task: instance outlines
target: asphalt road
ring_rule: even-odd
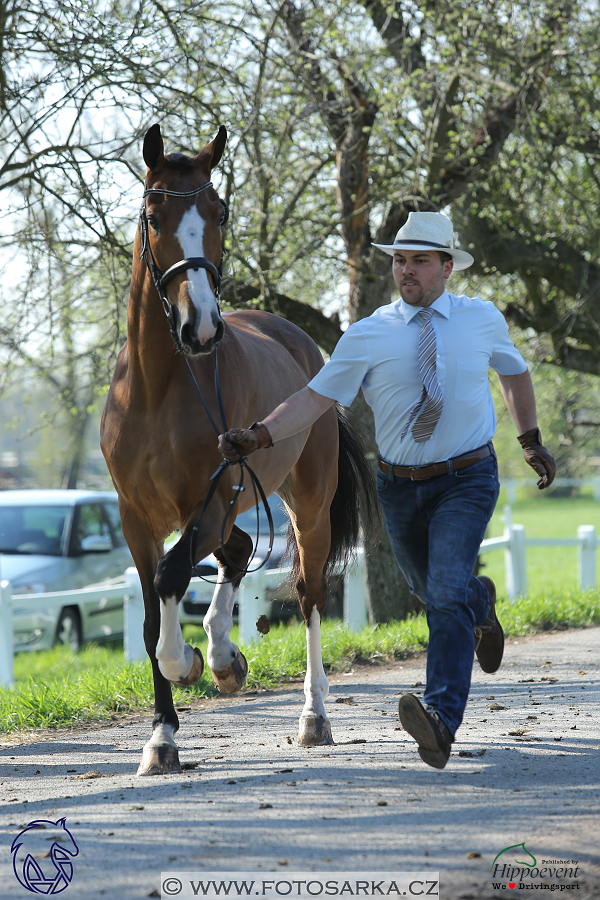
[[[63,817],[80,851],[73,861],[73,878],[62,895],[69,900],[127,899],[160,896],[161,871],[278,873],[440,872],[440,897],[464,900],[519,894],[531,897],[531,889],[493,887],[492,862],[505,848],[522,843],[540,866],[543,860],[577,860],[570,877],[546,878],[546,889],[581,898],[600,898],[600,628],[510,640],[502,668],[496,675],[484,675],[475,664],[471,698],[450,761],[442,772],[421,763],[412,740],[398,727],[397,696],[408,689],[418,693],[424,680],[424,655],[393,666],[356,666],[349,674],[332,676],[328,706],[335,746],[300,749],[294,740],[303,699],[301,683],[273,691],[203,701],[184,713],[178,738],[182,763],[191,766],[179,775],[136,778],[141,748],[150,732],[149,715],[79,730],[64,730],[0,742],[0,897],[4,900],[33,896],[15,877],[10,846],[17,834],[36,818],[56,822]],[[48,850],[61,827],[47,827],[35,854],[47,874]]]

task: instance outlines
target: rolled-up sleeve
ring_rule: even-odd
[[[492,353],[489,366],[502,375],[514,375],[524,373],[527,369],[527,364],[509,336],[508,326],[504,317],[498,309],[494,307],[494,336]]]
[[[347,406],[351,404],[356,396],[370,367],[370,361],[367,343],[359,323],[355,323],[349,327],[340,339],[330,359],[313,379],[309,382],[308,387],[325,397],[335,400]]]

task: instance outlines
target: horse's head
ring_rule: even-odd
[[[176,153],[165,155],[160,126],[156,123],[144,136],[143,155],[148,169],[145,188],[145,212],[147,223],[147,253],[157,267],[162,278],[162,288],[171,307],[172,327],[184,352],[193,356],[210,353],[222,337],[224,327],[217,301],[218,284],[222,254],[221,227],[227,219],[227,208],[210,184],[210,172],[219,164],[227,139],[226,129],[221,126],[215,139],[193,158]]]

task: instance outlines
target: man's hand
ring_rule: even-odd
[[[523,449],[526,462],[533,468],[540,477],[537,485],[540,490],[549,486],[554,480],[556,469],[554,458],[542,444],[541,434],[538,428],[534,428],[517,437]]]
[[[260,422],[256,422],[248,429],[232,429],[219,436],[219,449],[225,459],[232,463],[240,462],[240,457],[246,457],[257,450],[266,447],[273,447],[273,442],[271,436],[266,426]]]

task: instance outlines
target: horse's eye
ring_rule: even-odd
[[[155,232],[158,232],[160,229],[159,223],[157,217],[154,215],[149,215],[147,218],[148,223]]]

